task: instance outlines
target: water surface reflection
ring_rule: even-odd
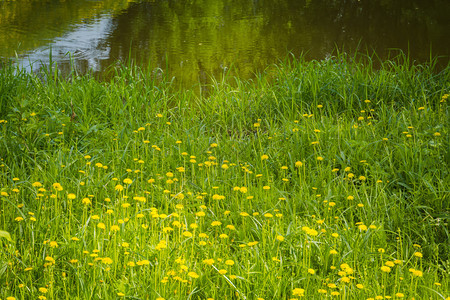
[[[80,1],[68,0],[63,2],[55,1],[31,1],[32,7],[25,10],[29,19],[19,18],[20,0],[9,6],[3,3],[3,11],[7,13],[15,8],[15,17],[0,17],[0,37],[12,36],[0,47],[0,55],[10,57],[12,49],[18,50],[22,65],[29,67],[29,62],[48,63],[51,49],[53,58],[61,68],[68,71],[70,58],[76,67],[83,72],[91,69],[100,74],[116,61],[126,62],[130,58],[140,64],[166,69],[179,82],[185,85],[208,81],[210,75],[217,76],[231,67],[235,75],[247,78],[292,52],[297,55],[305,51],[307,59],[321,59],[333,53],[337,47],[352,51],[356,48],[374,50],[381,57],[386,57],[390,48],[398,48],[410,53],[411,57],[422,63],[429,59],[431,46],[434,54],[447,56],[443,63],[447,63],[450,50],[448,16],[450,12],[450,4],[445,0],[380,0],[376,1],[291,0],[219,0],[215,1],[203,0],[179,1],[174,0],[154,1]],[[46,20],[36,16],[40,23],[36,29],[31,23],[35,16],[32,12],[47,14]],[[21,48],[17,46],[15,35],[22,39]]]

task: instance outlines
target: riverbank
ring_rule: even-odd
[[[405,58],[384,62],[376,70],[370,58],[363,65],[342,54],[337,58],[320,61],[288,60],[249,81],[233,78],[204,87],[200,91],[175,89],[163,76],[134,67],[118,68],[111,82],[100,82],[89,76],[73,76],[65,80],[48,73],[38,77],[12,68],[0,69],[0,175],[1,203],[0,228],[10,232],[15,242],[2,241],[1,298],[77,299],[127,297],[137,299],[198,299],[294,299],[299,298],[318,299],[330,294],[342,299],[383,299],[375,297],[442,299],[449,297],[449,174],[448,103],[450,68],[437,72],[431,66],[413,65]]]

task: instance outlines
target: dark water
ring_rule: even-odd
[[[37,70],[41,64],[48,64],[51,56],[61,70],[68,72],[71,62],[81,73],[91,69],[100,76],[112,64],[133,59],[136,63],[165,70],[179,82],[186,85],[209,81],[211,75],[216,76],[231,68],[234,74],[247,78],[285,57],[290,52],[297,56],[304,52],[307,59],[321,59],[336,53],[336,48],[348,51],[363,50],[375,51],[381,58],[387,58],[391,49],[400,49],[408,53],[412,59],[422,63],[430,59],[430,54],[445,56],[440,60],[447,64],[450,53],[450,0],[246,0],[155,0],[151,1],[101,0],[17,0],[13,1],[0,1],[0,56],[6,58],[15,57],[25,68]]]

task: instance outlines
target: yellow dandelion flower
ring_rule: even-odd
[[[211,266],[213,263],[214,265],[215,260],[213,259],[204,259],[203,262],[204,263]]]
[[[388,273],[391,271],[391,268],[387,266],[383,266],[379,269],[381,269],[381,271]]]
[[[188,275],[190,277],[195,278],[193,279],[199,278],[199,275],[195,272],[188,272],[187,276]]]
[[[292,291],[292,295],[295,296],[304,296],[305,292],[305,290],[300,288],[294,288]]]
[[[389,267],[394,267],[395,265],[395,263],[391,261],[386,261],[385,265]]]
[[[236,263],[232,260],[227,260],[226,259],[225,264],[231,266],[235,264]]]

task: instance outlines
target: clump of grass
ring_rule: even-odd
[[[50,72],[40,77],[10,68],[1,68],[0,173],[1,205],[0,228],[11,233],[14,242],[2,240],[0,281],[2,285],[0,297],[8,299],[108,298],[121,297],[144,299],[286,299],[334,297],[344,299],[419,298],[445,299],[449,296],[448,113],[449,67],[437,72],[432,65],[412,65],[404,57],[384,62],[376,69],[370,57],[363,62],[342,54],[323,61],[286,60],[250,81],[241,80],[214,82],[205,95],[175,88],[170,80],[155,81],[152,73],[133,66],[121,67],[110,82],[100,82],[88,75],[63,79]]]

